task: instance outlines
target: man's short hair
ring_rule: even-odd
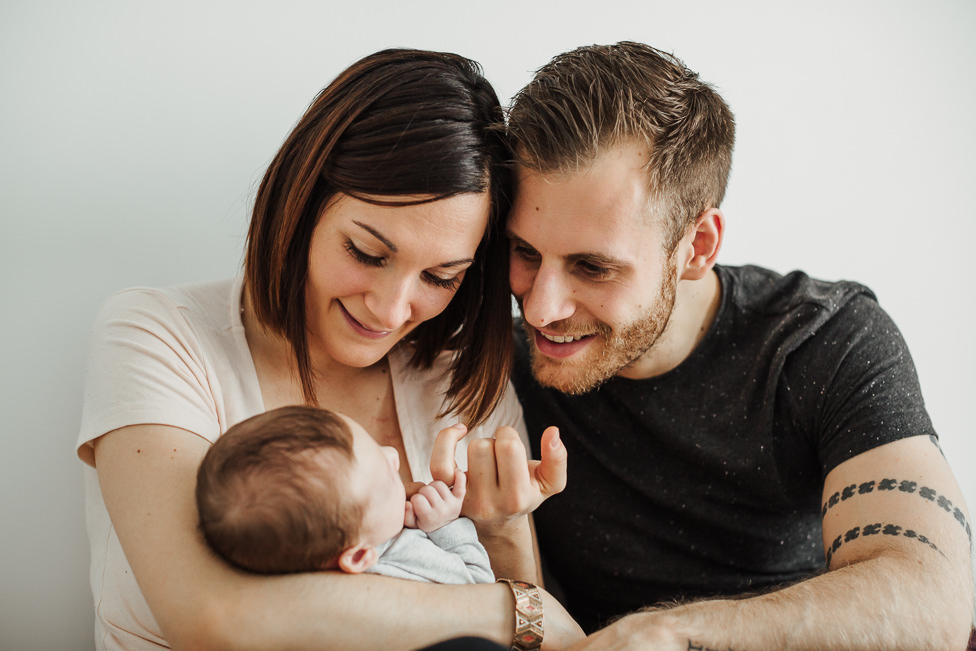
[[[510,110],[508,128],[518,164],[540,173],[568,174],[588,167],[607,149],[631,142],[646,143],[650,146],[649,185],[656,218],[665,226],[665,246],[669,252],[704,210],[721,205],[729,175],[734,141],[733,113],[719,95],[676,57],[640,43],[623,42],[613,45],[583,47],[558,56],[538,70],[533,80],[515,96]]]
[[[202,534],[212,549],[231,564],[251,572],[274,574],[321,570],[331,565],[343,550],[354,544],[359,536],[363,506],[344,496],[342,487],[347,481],[351,464],[355,463],[352,434],[347,422],[329,410],[291,405],[260,414],[235,425],[219,438],[206,454],[197,474],[196,498]]]

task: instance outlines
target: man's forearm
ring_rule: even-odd
[[[714,650],[746,651],[804,649],[821,651],[901,649],[965,649],[971,626],[972,591],[968,568],[952,568],[944,558],[928,560],[940,565],[938,572],[918,564],[920,559],[888,554],[832,571],[772,593],[743,599],[706,601],[630,615],[588,639],[580,649],[647,649],[675,651]]]

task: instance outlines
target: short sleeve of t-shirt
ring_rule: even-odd
[[[854,297],[834,314],[817,332],[794,352],[786,363],[783,380],[792,390],[793,396],[803,396],[816,407],[792,412],[808,420],[798,430],[812,433],[816,438],[812,443],[818,451],[823,477],[842,462],[885,443],[917,435],[937,436],[925,407],[913,361],[902,335],[890,317],[872,297],[862,294]]]
[[[90,338],[81,429],[77,443],[79,458],[93,465],[91,441],[108,432],[134,424],[161,424],[188,430],[212,442],[235,421],[262,410],[260,395],[239,318],[227,318],[234,305],[234,287],[239,294],[239,282],[229,281],[165,289],[130,289],[115,294],[103,304],[96,317]]]

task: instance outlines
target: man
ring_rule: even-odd
[[[544,559],[564,592],[565,605],[591,635],[583,648],[700,649],[964,649],[971,622],[970,526],[963,498],[940,449],[923,404],[913,364],[900,334],[867,288],[853,283],[824,283],[797,272],[786,277],[755,267],[732,268],[715,265],[726,227],[720,207],[729,171],[734,137],[733,116],[722,99],[677,59],[639,43],[581,48],[552,60],[514,100],[509,126],[517,156],[519,192],[509,221],[512,290],[521,307],[524,328],[515,378],[530,434],[556,424],[569,454],[568,488],[536,511],[535,521]],[[667,601],[669,606],[634,612]]]

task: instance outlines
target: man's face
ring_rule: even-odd
[[[522,168],[519,174],[518,194],[507,226],[511,242],[510,284],[522,311],[531,348],[533,371],[539,383],[573,394],[589,391],[614,375],[641,378],[654,345],[664,331],[674,306],[677,281],[675,264],[663,250],[661,230],[648,217],[648,176],[643,167],[650,156],[647,147],[629,143],[607,151],[589,167],[571,174],[545,176]]]

